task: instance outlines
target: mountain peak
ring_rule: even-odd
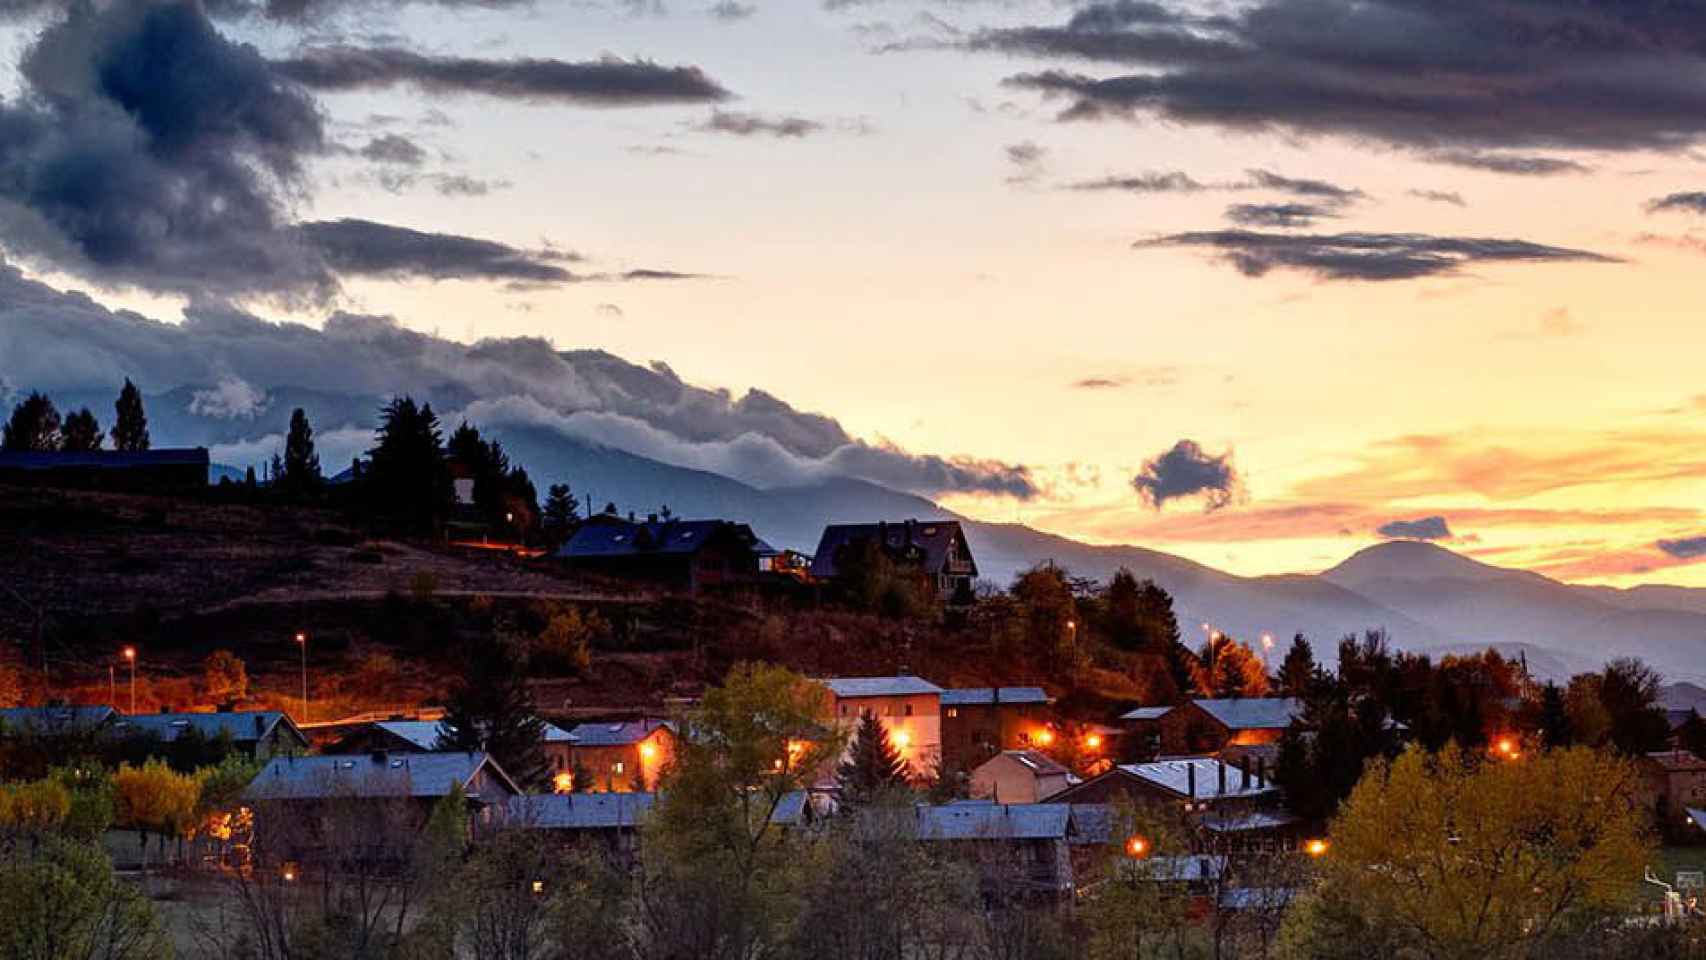
[[[1323,574],[1323,578],[1341,586],[1353,589],[1375,580],[1449,580],[1494,581],[1524,575],[1520,572],[1496,567],[1474,560],[1432,543],[1413,540],[1393,540],[1362,549]]]

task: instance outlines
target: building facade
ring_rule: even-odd
[[[1046,747],[1052,735],[1052,699],[1040,687],[948,688],[941,695],[942,725],[942,754],[944,767],[950,770],[970,770],[1003,751]]]
[[[834,723],[850,738],[860,718],[869,715],[879,720],[893,745],[909,765],[915,779],[924,780],[934,776],[942,762],[942,688],[915,676],[904,675],[891,677],[833,678],[821,681],[831,694],[830,709]]]

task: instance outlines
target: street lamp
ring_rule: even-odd
[[[1324,856],[1328,850],[1328,843],[1325,839],[1309,839],[1305,845],[1305,851],[1309,857],[1318,858]]]
[[[301,678],[302,722],[307,723],[309,710],[306,653],[307,634],[299,630],[295,635],[295,640],[299,645],[301,653]]]
[[[130,706],[129,713],[135,716],[136,708],[136,665],[137,651],[134,646],[125,646],[122,651],[124,658],[128,661],[130,669]]]

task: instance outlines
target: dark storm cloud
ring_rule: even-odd
[[[1067,185],[1066,189],[1076,191],[1117,191],[1139,193],[1189,193],[1211,189],[1208,185],[1198,181],[1183,171],[1145,173],[1129,176],[1112,176],[1094,180],[1076,182]]]
[[[1460,167],[1510,175],[1542,177],[1566,174],[1582,174],[1590,172],[1592,168],[1579,162],[1560,158],[1465,151],[1447,151],[1429,155],[1436,162]]]
[[[1336,206],[1290,202],[1265,204],[1234,204],[1227,207],[1225,217],[1232,222],[1246,226],[1284,228],[1294,228],[1312,226],[1318,219],[1337,217]]]
[[[1435,203],[1442,203],[1462,207],[1468,206],[1460,193],[1453,191],[1445,191],[1429,189],[1421,189],[1417,188],[1406,191],[1409,196]]]
[[[1444,517],[1439,515],[1411,520],[1395,520],[1382,525],[1376,531],[1380,536],[1392,539],[1437,540],[1452,538],[1452,534]]]
[[[1695,559],[1706,557],[1706,536],[1688,538],[1657,541],[1656,546],[1666,554],[1679,559]]]
[[[574,255],[551,251],[524,251],[498,242],[457,235],[426,232],[359,219],[344,219],[303,223],[299,228],[307,243],[322,253],[327,263],[341,274],[400,278],[513,280],[548,283],[570,282],[579,279],[561,264],[580,259]]]
[[[1193,440],[1181,440],[1169,450],[1147,461],[1131,483],[1141,498],[1159,510],[1170,500],[1202,496],[1206,509],[1215,510],[1227,506],[1235,499],[1241,485],[1239,476],[1232,462],[1231,451],[1216,457],[1207,453]]]
[[[1275,234],[1241,230],[1186,232],[1135,243],[1135,249],[1172,246],[1210,249],[1248,276],[1261,276],[1275,269],[1298,270],[1325,280],[1385,281],[1454,274],[1465,266],[1486,262],[1621,262],[1613,258],[1585,251],[1509,239],[1437,236],[1407,233]]]
[[[412,140],[399,134],[388,134],[371,139],[359,152],[362,157],[375,162],[414,166],[420,165],[426,159],[426,151]]]
[[[1680,211],[1694,213],[1706,213],[1706,191],[1690,191],[1673,193],[1649,202],[1646,208],[1650,212]]]
[[[731,94],[696,66],[663,66],[649,61],[612,58],[581,62],[522,58],[505,60],[431,55],[394,47],[366,48],[347,46],[311,48],[294,57],[273,62],[283,75],[309,88],[326,91],[377,89],[406,85],[434,94],[476,94],[527,102],[554,102],[590,106],[618,106],[719,102]]]
[[[1037,490],[1024,466],[986,460],[919,454],[850,436],[833,417],[801,410],[760,389],[739,394],[688,384],[662,363],[642,367],[601,351],[561,351],[536,336],[462,343],[409,329],[388,317],[333,312],[321,327],[270,322],[228,306],[205,302],[186,309],[181,323],[159,322],[129,311],[112,312],[84,295],[55,290],[0,262],[0,381],[9,387],[50,391],[112,390],[128,375],[152,395],[183,386],[204,387],[228,382],[245,393],[263,395],[284,386],[359,399],[405,392],[433,400],[448,419],[464,415],[485,427],[529,426],[675,464],[717,472],[768,487],[851,475],[921,494],[964,492],[1031,497]]]
[[[1677,148],[1706,135],[1706,5],[1643,0],[1257,0],[1221,15],[1195,16],[1178,4],[1099,3],[1078,10],[1063,24],[982,31],[964,45],[1045,59],[1093,61],[1141,69],[1099,76],[1054,69],[1018,74],[1008,83],[1069,99],[1065,118],[1157,116],[1173,122],[1246,130],[1276,129],[1295,134],[1335,134],[1433,151],[1460,149],[1541,147],[1587,149]]]
[[[694,126],[694,130],[746,137],[767,136],[778,138],[802,138],[823,130],[823,124],[804,118],[792,116],[766,116],[754,113],[718,110],[714,110],[708,120]]]

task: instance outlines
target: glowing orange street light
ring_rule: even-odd
[[[909,733],[904,730],[899,730],[892,733],[890,739],[894,746],[900,751],[904,751],[909,747],[911,738]]]
[[[1048,746],[1052,744],[1054,740],[1054,736],[1053,732],[1047,729],[1041,729],[1035,736],[1037,743],[1042,746]]]
[[[1131,836],[1125,844],[1125,850],[1128,856],[1135,859],[1145,858],[1150,853],[1150,845],[1146,838],[1139,836]]]
[[[1088,748],[1094,750],[1100,749],[1102,745],[1102,739],[1100,735],[1096,734],[1090,734],[1086,739],[1085,743]]]
[[[1328,850],[1328,845],[1327,840],[1316,838],[1307,841],[1304,848],[1307,855],[1311,857],[1318,858],[1324,856]]]
[[[656,748],[654,744],[647,742],[641,744],[639,748],[640,755],[643,761],[650,762],[655,758]]]
[[[567,772],[559,772],[553,778],[553,791],[558,794],[566,794],[572,792],[573,788],[573,777],[571,773]]]
[[[121,652],[130,665],[130,714],[134,715],[136,711],[136,667],[137,651],[135,647],[126,645]]]
[[[1519,745],[1515,739],[1509,736],[1499,737],[1494,746],[1494,751],[1504,758],[1513,760],[1520,757]]]

